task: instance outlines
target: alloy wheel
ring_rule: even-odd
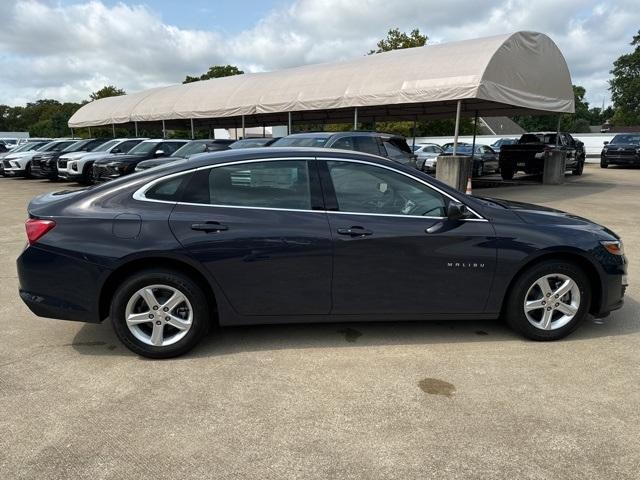
[[[532,284],[525,295],[523,308],[526,317],[530,324],[541,330],[555,330],[563,327],[573,320],[579,310],[581,298],[578,284],[569,276],[558,273],[542,276]]]
[[[125,320],[128,328],[135,338],[144,343],[156,347],[161,347],[174,344],[186,336],[193,324],[193,309],[185,294],[173,287],[166,285],[156,284],[142,288],[134,293],[129,300],[125,309]]]

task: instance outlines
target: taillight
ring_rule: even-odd
[[[52,220],[48,220],[29,218],[25,223],[26,232],[29,244],[32,245],[36,242],[49,231],[55,227],[56,223]]]

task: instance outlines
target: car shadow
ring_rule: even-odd
[[[315,349],[349,347],[368,347],[414,345],[423,345],[505,341],[525,343],[529,341],[512,331],[502,320],[488,321],[453,320],[449,321],[331,323],[309,324],[263,325],[215,328],[210,333],[186,358],[219,356],[239,353],[289,349]],[[599,338],[635,334],[640,333],[640,322],[636,321],[640,314],[640,304],[631,298],[627,298],[624,309],[614,312],[606,319],[588,318],[579,329],[562,341],[586,341]],[[111,355],[134,356],[118,340],[108,320],[101,324],[84,324],[75,336],[70,346],[83,355]]]

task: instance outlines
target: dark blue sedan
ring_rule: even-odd
[[[197,159],[141,172],[93,188],[43,195],[30,202],[26,226],[29,244],[18,260],[21,299],[39,316],[99,323],[109,317],[121,341],[135,353],[156,358],[176,356],[190,350],[216,321],[221,325],[309,322],[504,318],[514,329],[533,340],[556,340],[574,331],[589,313],[601,317],[622,306],[626,282],[626,263],[620,238],[606,228],[579,217],[532,205],[466,196],[414,169],[373,155],[332,149],[265,148],[234,150],[205,154]]]

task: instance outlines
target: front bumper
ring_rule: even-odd
[[[602,154],[601,157],[601,161],[606,164],[613,165],[640,165],[640,155],[626,155]]]
[[[54,162],[53,164],[44,161],[40,161],[34,160],[31,166],[31,174],[36,177],[41,178],[55,179],[58,175],[57,168]]]
[[[18,259],[17,264],[20,297],[33,313],[41,317],[97,323],[101,321],[99,313],[99,301],[100,281],[108,271],[103,267],[98,266],[84,260],[48,248],[44,249],[37,246],[27,246]]]

